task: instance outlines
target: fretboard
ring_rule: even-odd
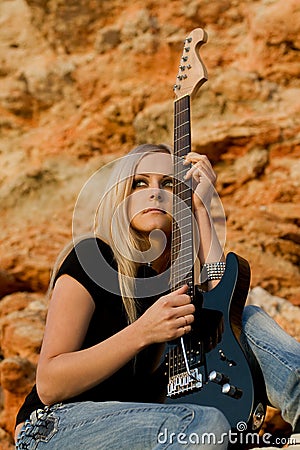
[[[171,289],[174,290],[186,283],[193,287],[193,270],[194,254],[193,249],[192,194],[192,190],[189,182],[185,182],[183,178],[187,170],[187,166],[182,166],[184,156],[191,151],[191,136],[190,113],[190,95],[185,95],[174,102],[174,176],[173,199],[173,224],[172,231],[171,264]],[[192,295],[193,289],[190,290]]]

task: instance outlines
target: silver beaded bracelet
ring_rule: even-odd
[[[204,263],[202,267],[201,276],[201,280],[206,281],[218,280],[221,279],[225,270],[226,264],[225,262],[219,261],[220,262],[208,263]]]

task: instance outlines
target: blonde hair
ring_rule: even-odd
[[[135,280],[141,261],[137,254],[142,255],[142,252],[146,250],[149,244],[146,238],[140,234],[130,226],[126,204],[126,200],[132,192],[132,188],[133,178],[139,161],[147,154],[156,152],[172,154],[171,147],[164,144],[144,144],[135,148],[126,155],[117,161],[106,186],[105,192],[99,203],[95,214],[93,231],[94,235],[109,245],[114,255],[118,269],[118,276],[120,289],[124,306],[127,316],[128,322],[131,323],[137,318],[137,301],[134,297],[135,284]],[[75,243],[70,243],[60,255],[53,269],[50,284],[50,290],[53,286],[55,277],[64,258]]]

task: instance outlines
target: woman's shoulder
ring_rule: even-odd
[[[110,264],[113,264],[114,260],[113,253],[109,245],[99,238],[97,237],[85,237],[75,242],[70,245],[65,257],[62,262],[59,271],[65,265],[71,264],[86,263],[92,259],[100,262],[104,259],[106,261]]]
[[[86,237],[76,242],[72,247],[60,266],[55,277],[55,282],[61,275],[66,274],[74,278],[87,288],[89,292],[94,294],[100,291],[98,290],[105,288],[108,281],[110,286],[114,285],[117,281],[117,267],[112,250],[108,244],[96,237]]]
[[[111,253],[111,249],[109,245],[97,236],[86,236],[84,237],[83,237],[73,241],[73,248],[75,248],[83,246],[88,246],[97,245],[98,248],[106,251],[110,251]]]
[[[84,237],[79,240],[73,244],[72,250],[77,252],[80,251],[90,251],[94,252],[94,251],[98,252],[100,250],[101,254],[106,257],[111,258],[113,257],[113,253],[109,245],[101,239],[99,237],[89,236],[88,237]]]

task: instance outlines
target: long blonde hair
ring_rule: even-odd
[[[149,245],[148,241],[130,226],[126,204],[126,200],[132,191],[133,178],[139,161],[146,155],[150,153],[167,153],[171,154],[171,149],[168,145],[162,144],[143,144],[131,150],[128,154],[117,161],[113,169],[106,187],[105,192],[98,204],[94,219],[93,234],[109,245],[113,253],[118,269],[118,276],[120,289],[124,306],[127,316],[128,322],[131,323],[137,318],[137,302],[134,296],[135,284],[135,280],[141,261],[136,258],[137,252],[144,252]],[[64,249],[54,267],[50,283],[50,289],[52,288],[55,278],[63,259],[70,250],[74,244]]]

